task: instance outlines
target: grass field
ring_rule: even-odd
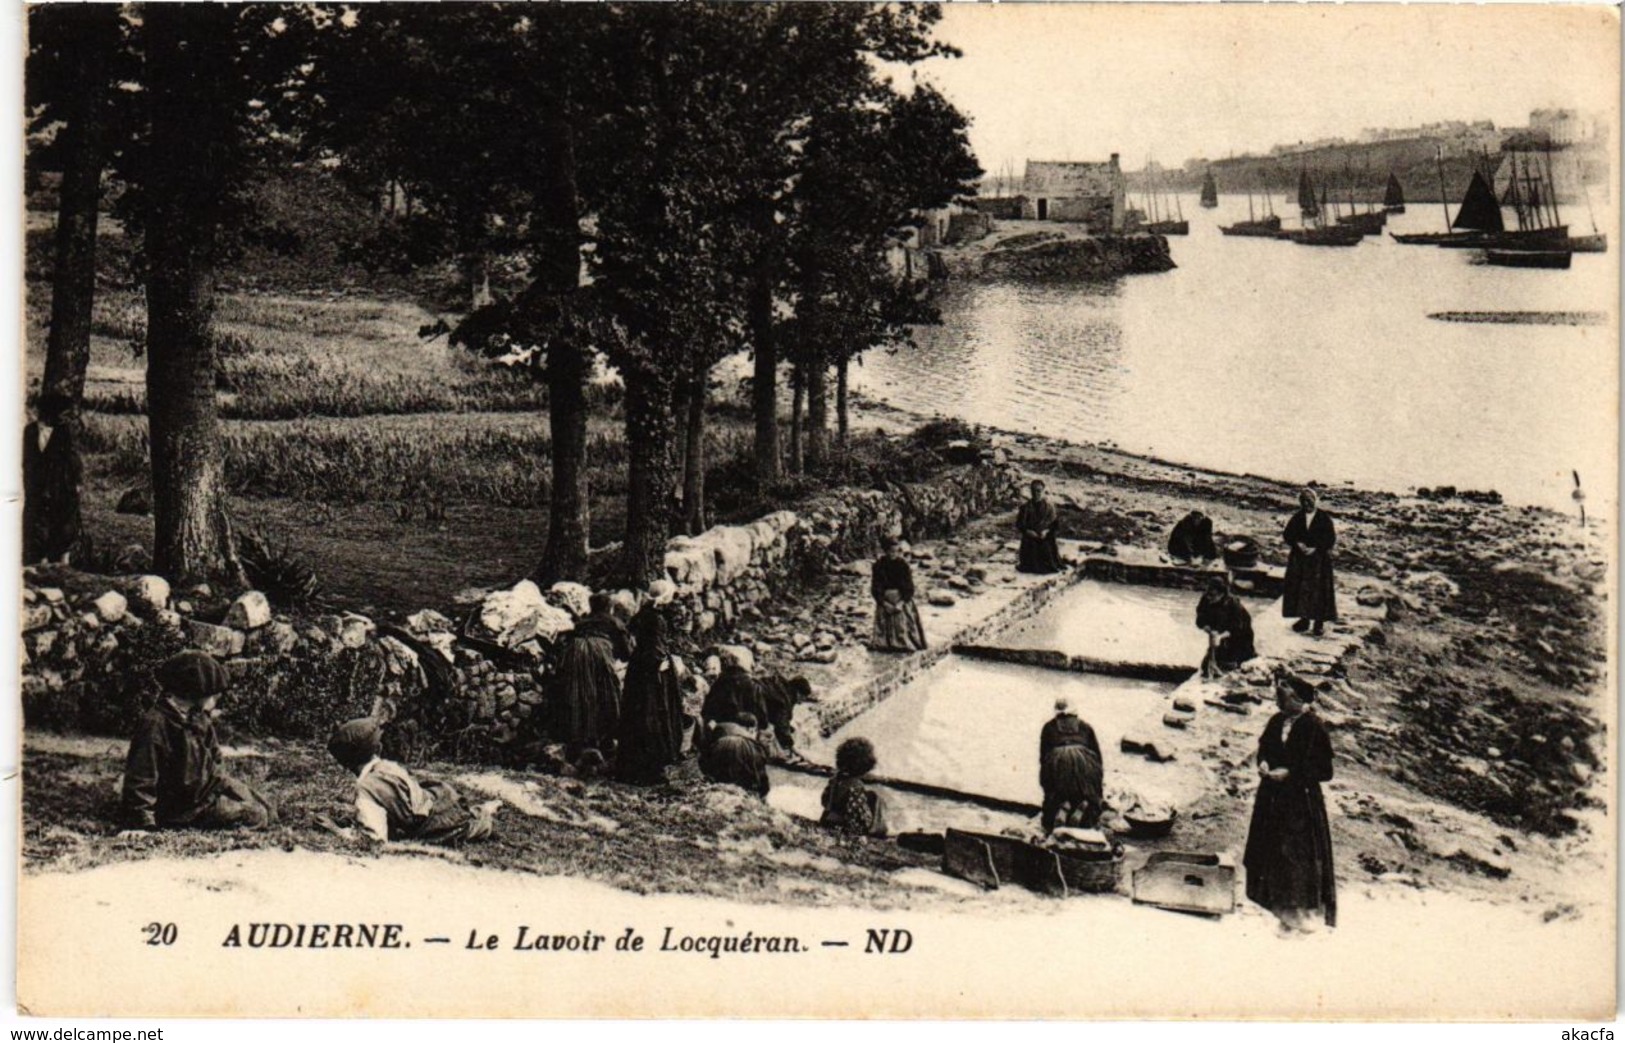
[[[405,611],[440,603],[460,588],[512,582],[531,569],[545,542],[552,450],[545,387],[528,370],[483,359],[422,332],[448,318],[401,293],[344,291],[225,290],[216,298],[217,395],[223,421],[226,475],[236,517],[306,559],[318,574],[324,596],[338,606]],[[125,549],[151,546],[151,519],[114,512],[125,492],[147,484],[150,464],[145,407],[145,307],[126,276],[116,272],[100,276],[85,398],[86,524],[102,564],[140,562],[142,553]],[[591,541],[598,547],[622,538],[627,462],[617,384],[596,379],[588,449]],[[713,507],[728,520],[764,509],[750,481],[751,419],[718,389],[705,447]],[[50,285],[30,266],[25,377],[31,395],[42,373]],[[909,477],[917,461],[897,460],[885,449],[873,455],[888,477]],[[801,482],[773,494],[791,498],[816,486]],[[31,228],[30,257],[37,255],[40,229]]]

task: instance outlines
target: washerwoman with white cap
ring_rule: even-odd
[[[651,783],[662,781],[665,769],[680,759],[683,736],[683,700],[679,676],[670,653],[665,609],[676,597],[676,585],[663,577],[650,583],[629,626],[633,649],[624,681],[616,773],[624,782]]]
[[[1100,746],[1093,728],[1072,712],[1067,699],[1059,697],[1055,702],[1055,715],[1042,729],[1040,740],[1040,781],[1044,794],[1041,822],[1046,834],[1058,826],[1093,828],[1097,825],[1103,804],[1103,760]]]

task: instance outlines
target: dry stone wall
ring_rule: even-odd
[[[349,612],[297,617],[279,614],[257,590],[229,599],[202,585],[177,592],[157,576],[101,577],[45,566],[25,570],[22,703],[27,726],[124,735],[157,696],[151,668],[183,647],[204,649],[224,661],[235,682],[218,709],[225,734],[314,740],[348,717],[386,709],[395,719],[386,753],[409,760],[430,756],[494,762],[536,760],[547,743],[551,669],[558,640],[588,608],[590,590],[563,582],[545,590],[527,579],[503,590],[471,593],[444,613],[429,608],[392,623]],[[914,539],[945,535],[972,517],[1014,506],[1020,495],[1018,472],[999,462],[952,468],[933,481],[878,490],[848,490],[823,496],[797,512],[779,511],[742,526],[724,526],[671,541],[664,564],[680,591],[674,614],[681,643],[696,649],[726,641],[741,617],[771,611],[771,601],[847,563],[873,556],[888,533]],[[629,607],[632,595],[614,591],[611,597]]]

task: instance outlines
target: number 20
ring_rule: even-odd
[[[154,922],[148,924],[142,929],[146,936],[146,944],[150,946],[168,946],[173,944],[178,936],[178,930],[175,923],[160,923]]]

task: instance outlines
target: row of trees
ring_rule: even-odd
[[[253,234],[256,214],[240,205],[245,171],[275,164],[319,165],[372,196],[405,194],[413,220],[466,275],[470,305],[453,341],[492,355],[527,347],[549,391],[553,478],[548,539],[538,570],[541,579],[583,578],[587,566],[586,384],[597,353],[623,378],[630,479],[620,578],[633,583],[657,573],[672,527],[703,524],[705,386],[716,363],[743,350],[754,355],[755,474],[764,489],[783,479],[778,375],[787,361],[806,404],[806,463],[818,469],[830,456],[827,383],[865,350],[903,339],[919,308],[888,266],[887,252],[918,213],[968,193],[980,172],[965,141],[966,119],[928,85],[902,91],[885,74],[953,51],[931,39],[935,7],[798,3],[654,5],[146,5],[137,12],[99,5],[40,5],[30,10],[29,113],[51,143],[37,155],[63,174],[52,322],[40,419],[73,425],[83,388],[92,295],[97,191],[107,167],[128,187],[119,204],[140,242],[149,313],[147,345],[157,570],[176,577],[232,575],[235,557],[222,480],[210,321],[214,278],[233,246]],[[495,299],[488,290],[491,259],[516,253],[528,260],[526,284]],[[685,518],[672,517],[679,478]]]

